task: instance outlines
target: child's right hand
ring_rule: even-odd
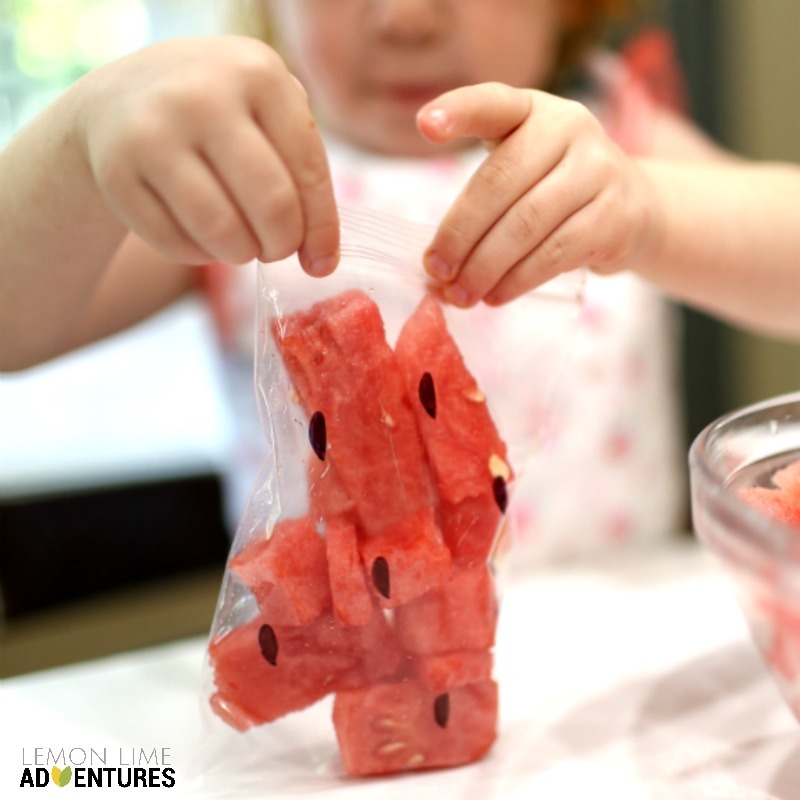
[[[242,263],[255,258],[273,262],[299,251],[300,262],[308,273],[321,276],[333,270],[338,260],[339,226],[326,154],[303,89],[274,51],[255,39],[235,37],[181,39],[152,46],[93,72],[74,86],[79,105],[78,128],[92,175],[111,209],[126,226],[166,258],[189,265],[214,262]]]

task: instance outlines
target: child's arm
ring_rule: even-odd
[[[788,338],[800,338],[800,169],[793,165],[733,161],[725,163],[702,163],[644,160],[638,164],[658,193],[652,246],[635,269],[670,295],[741,325]]]
[[[338,259],[338,221],[324,148],[308,107],[306,93],[271,49],[254,39],[218,37],[206,39],[183,39],[156,45],[102,68],[80,80],[0,152],[0,369],[22,368],[141,319],[187,289],[192,283],[189,265],[221,260],[239,264],[257,257],[271,262],[298,251],[304,268],[313,274],[329,273]]]
[[[585,265],[603,274],[632,268],[677,297],[744,324],[783,334],[800,335],[800,316],[796,299],[800,294],[800,235],[796,208],[800,194],[800,170],[790,166],[750,165],[728,156],[700,137],[691,140],[698,148],[685,159],[658,160],[629,158],[608,139],[598,122],[580,105],[541,93],[488,84],[449,92],[421,110],[419,127],[431,140],[445,142],[463,136],[476,136],[488,143],[491,153],[442,222],[427,255],[427,268],[435,276],[444,263],[449,267],[445,293],[456,304],[507,302],[562,271]]]

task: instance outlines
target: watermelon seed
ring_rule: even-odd
[[[377,751],[378,755],[391,755],[406,748],[407,744],[401,741],[392,741],[394,742],[389,742],[381,746]]]
[[[493,481],[493,492],[496,503],[503,514],[505,513],[508,503],[508,499],[506,483],[502,475],[497,475]]]
[[[326,425],[324,416],[321,411],[315,411],[311,418],[309,425],[309,440],[314,452],[321,461],[325,460],[327,444]]]
[[[464,392],[465,398],[472,403],[481,404],[486,402],[486,398],[484,394],[476,387]]]
[[[434,715],[436,723],[442,728],[446,728],[449,720],[450,702],[449,693],[444,693],[437,696],[434,702]]]
[[[388,600],[390,597],[390,575],[388,563],[384,557],[379,556],[374,560],[372,568],[372,577],[374,585],[380,594]]]
[[[424,372],[419,383],[419,397],[422,405],[425,410],[432,419],[436,419],[437,407],[435,387],[432,375],[428,372]]]
[[[501,476],[506,482],[510,477],[510,468],[503,459],[496,454],[492,454],[489,460],[488,465],[490,474],[494,477]]]
[[[278,644],[277,638],[274,629],[269,624],[263,624],[259,630],[258,639],[261,652],[266,661],[273,666],[277,666]]]
[[[372,724],[378,730],[382,730],[386,731],[399,729],[404,726],[400,722],[390,717],[388,717],[379,719]]]

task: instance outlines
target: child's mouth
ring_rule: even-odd
[[[391,103],[410,108],[418,109],[427,103],[433,100],[449,88],[442,85],[400,84],[393,84],[385,87],[385,95]]]

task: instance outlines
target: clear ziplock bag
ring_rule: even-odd
[[[259,266],[256,387],[263,429],[271,448],[243,514],[230,555],[208,649],[206,691],[209,726],[222,737],[233,764],[267,774],[271,757],[306,765],[308,771],[363,775],[452,766],[476,761],[489,750],[497,735],[498,687],[492,676],[492,654],[498,615],[497,575],[505,554],[513,548],[514,488],[530,462],[541,455],[577,317],[583,275],[570,273],[503,307],[461,310],[440,302],[427,283],[420,257],[434,230],[361,210],[342,209],[342,262],[332,277],[312,279],[290,264]]]

